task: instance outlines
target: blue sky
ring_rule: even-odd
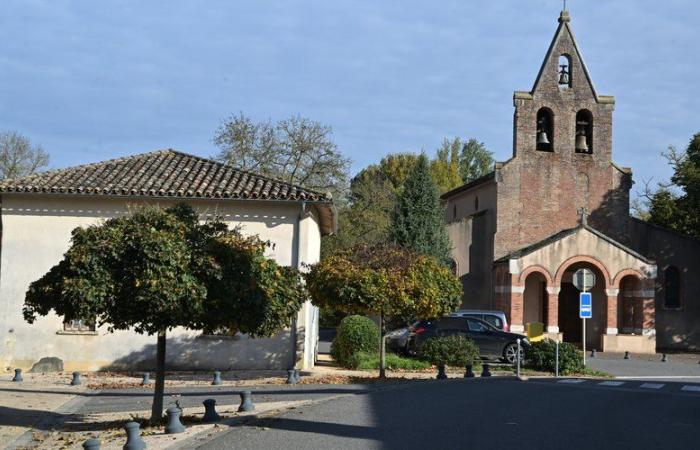
[[[118,1],[4,0],[0,29],[0,129],[21,131],[52,154],[52,167],[61,167],[169,147],[205,156],[217,153],[211,137],[222,119],[241,110],[257,120],[278,119],[297,113],[332,126],[338,147],[353,160],[353,173],[389,152],[434,150],[445,136],[474,137],[485,142],[501,161],[512,153],[512,91],[530,89],[557,25],[560,0],[508,0],[376,1],[356,0]],[[617,98],[614,135],[614,158],[620,165],[633,167],[637,182],[647,178],[664,179],[671,173],[659,153],[671,144],[684,148],[693,133],[700,131],[698,57],[700,3],[683,0],[569,0],[574,30],[598,91]]]

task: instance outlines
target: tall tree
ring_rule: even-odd
[[[488,150],[483,143],[475,139],[470,139],[463,145],[460,156],[459,171],[463,183],[467,183],[476,179],[492,171],[494,164],[493,153]]]
[[[654,193],[647,192],[649,221],[654,223],[700,239],[700,133],[693,136],[686,150],[682,152],[671,146],[667,152],[663,154],[667,159],[674,172],[672,176],[670,185],[663,185]]]
[[[33,173],[48,166],[49,156],[40,145],[32,145],[28,138],[14,131],[9,131],[0,133],[0,180],[4,179],[22,177]]]
[[[451,245],[446,231],[443,207],[440,202],[438,190],[430,172],[426,155],[421,155],[413,171],[406,181],[403,191],[398,197],[397,204],[392,220],[391,237],[396,244],[421,254],[429,255],[446,264],[450,261]]]
[[[451,140],[446,138],[443,141],[441,147],[437,150],[435,158],[430,163],[431,172],[440,193],[447,192],[461,185],[462,181],[460,173],[461,160],[460,159],[460,151],[462,147],[461,139],[458,137]]]
[[[270,336],[289,324],[304,300],[304,292],[298,272],[294,269],[281,267],[263,255],[268,244],[255,237],[244,237],[236,230],[229,230],[224,222],[200,223],[197,214],[187,205],[178,205],[170,209],[144,208],[130,216],[111,219],[102,224],[73,230],[72,244],[62,260],[41,278],[31,284],[25,298],[24,319],[30,323],[52,311],[68,320],[81,319],[108,326],[109,331],[131,329],[136,332],[157,335],[156,380],[151,420],[155,422],[162,418],[165,375],[166,333],[176,327],[205,330],[238,330],[254,336]]]
[[[344,195],[347,188],[348,173],[350,161],[339,152],[332,138],[332,128],[318,122],[299,116],[293,116],[273,124],[269,121],[256,123],[242,113],[225,120],[215,133],[214,141],[221,150],[217,158],[232,165],[298,185],[323,192],[331,192],[338,200]]]
[[[313,303],[322,308],[339,310],[345,313],[375,315],[380,318],[381,339],[379,343],[380,357],[380,378],[385,378],[385,360],[384,317],[393,315],[426,318],[437,317],[454,311],[461,303],[462,285],[449,269],[434,258],[392,245],[382,244],[370,246],[360,244],[347,251],[332,256],[311,267],[310,271],[304,275]]]

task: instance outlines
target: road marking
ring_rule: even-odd
[[[562,383],[577,384],[585,382],[587,380],[577,379],[563,379],[565,380],[560,380],[557,382]]]
[[[658,379],[700,379],[700,376],[689,375],[683,376],[666,376],[661,375],[657,376],[617,376],[614,378],[622,380],[651,379],[651,380]]]
[[[617,381],[606,381],[598,383],[598,385],[603,386],[620,386],[626,383],[618,381]]]
[[[662,383],[644,383],[639,386],[640,388],[649,389],[661,389],[661,388],[666,385]]]
[[[696,392],[700,392],[700,386],[692,385],[685,385],[680,389],[683,391],[689,391]]]

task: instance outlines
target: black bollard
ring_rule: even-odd
[[[143,374],[143,378],[140,384],[142,386],[148,385],[151,384],[150,375],[151,374],[147,372]]]
[[[466,372],[465,370],[464,378],[471,378],[475,377],[475,374],[474,374],[472,365],[471,364],[466,366]]]
[[[185,428],[180,421],[180,415],[182,414],[182,410],[177,407],[171,407],[166,410],[167,419],[167,423],[165,429],[165,434],[174,434],[184,432]]]
[[[221,372],[219,371],[215,371],[214,374],[214,378],[211,384],[214,385],[221,385],[222,383],[221,376]]]
[[[203,401],[203,403],[205,408],[205,412],[202,421],[206,423],[219,421],[222,418],[218,414],[215,409],[216,401],[215,399],[207,399]]]
[[[92,438],[94,439],[89,439],[85,441],[82,445],[83,449],[86,450],[99,450],[101,445],[100,440]]]
[[[300,371],[299,369],[294,369],[294,377],[297,383],[299,383],[301,378]]]
[[[629,351],[625,351],[624,358],[625,360],[629,360],[630,358],[630,353]]]
[[[593,349],[591,352],[590,356],[591,358],[595,358],[596,356],[596,349]]]
[[[482,369],[481,377],[491,377],[492,375],[490,371],[490,367],[489,364],[483,364]]]
[[[22,382],[23,380],[22,373],[22,369],[18,369],[15,369],[15,374],[12,380],[14,382]]]
[[[667,355],[668,354],[664,353],[663,352],[661,362],[667,362]]]
[[[241,402],[238,411],[241,412],[245,412],[252,411],[255,409],[254,405],[252,401],[252,393],[249,391],[244,391],[240,393]]]
[[[294,369],[290,369],[288,370],[287,371],[287,377],[286,384],[296,384],[297,382]]]
[[[438,364],[438,373],[436,379],[443,380],[448,378],[446,374],[445,367],[445,365],[444,364],[440,364],[439,366]]]
[[[123,447],[123,450],[142,450],[146,448],[146,443],[142,440],[140,430],[140,423],[132,421],[125,424],[124,428],[127,434],[127,439],[126,443]]]
[[[70,385],[72,386],[76,386],[81,384],[80,373],[78,372],[73,372],[72,375],[72,379]]]

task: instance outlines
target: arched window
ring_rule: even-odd
[[[571,57],[568,54],[562,54],[559,59],[558,84],[561,89],[568,89],[572,87]]]
[[[580,110],[576,116],[576,132],[575,149],[576,153],[591,154],[593,153],[593,117],[590,111],[586,110]]]
[[[554,131],[553,113],[547,108],[541,108],[537,114],[536,150],[542,151],[553,152],[553,129]]]
[[[674,266],[670,266],[664,270],[664,306],[667,308],[681,308],[680,287],[680,272],[678,268]]]

